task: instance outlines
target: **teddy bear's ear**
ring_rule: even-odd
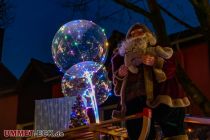
[[[147,32],[146,34],[150,45],[155,45],[157,42],[156,37],[151,33]]]
[[[168,59],[172,57],[173,53],[173,49],[168,47],[166,47],[156,46],[155,49],[158,55],[159,56],[165,59]]]

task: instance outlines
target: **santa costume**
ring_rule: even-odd
[[[143,108],[148,107],[152,109],[152,123],[150,134],[147,139],[151,140],[155,138],[154,126],[154,122],[159,124],[162,130],[165,140],[187,140],[188,138],[185,132],[184,126],[185,108],[191,104],[185,94],[181,92],[180,87],[177,81],[175,73],[176,73],[175,54],[174,54],[168,59],[164,59],[163,65],[155,56],[154,66],[147,66],[143,64],[143,63],[137,66],[138,71],[137,73],[132,71],[132,67],[128,69],[128,74],[124,77],[120,77],[118,74],[120,66],[123,65],[124,60],[126,53],[126,49],[121,47],[116,51],[112,58],[112,63],[113,81],[115,94],[118,96],[121,96],[121,106],[125,105],[126,110],[125,113],[126,116],[135,114],[143,111]],[[136,119],[132,120],[126,121],[126,127],[128,131],[129,138],[132,140],[137,140],[140,134],[142,126],[141,127],[142,119]],[[147,27],[141,24],[137,23],[130,28],[126,36],[126,41],[131,40],[132,38],[131,33],[136,30],[143,29],[143,34],[139,36],[141,36],[147,33],[151,39],[157,39],[155,37]],[[166,77],[167,78],[161,81],[157,81],[157,76],[152,69],[156,66],[160,66],[160,65]],[[146,45],[153,46],[157,45],[153,42]],[[148,36],[145,36],[140,39],[147,39],[148,41]],[[133,54],[134,53],[136,55],[134,50]]]

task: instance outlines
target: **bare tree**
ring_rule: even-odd
[[[15,16],[11,15],[10,11],[12,7],[12,5],[10,5],[8,0],[0,0],[0,61],[1,63],[2,55],[3,44],[4,34],[5,28],[13,21],[14,17]]]
[[[202,34],[203,34],[205,38],[208,43],[208,47],[209,59],[209,65],[210,63],[210,5],[208,0],[189,0],[193,7],[197,16],[197,18],[200,24]]]
[[[210,33],[210,5],[208,0],[189,0],[192,5],[193,6],[199,22],[200,24],[200,26],[204,35],[208,35],[209,37]],[[209,41],[209,38],[208,39]]]
[[[181,24],[193,30],[195,29],[183,21],[179,19],[162,7],[158,4],[156,0],[147,0],[147,3],[149,8],[149,12],[138,6],[126,0],[113,0],[117,3],[135,12],[144,16],[149,19],[149,20],[152,24],[155,30],[158,40],[159,44],[164,46],[168,46],[170,45],[170,41],[168,36],[166,30],[165,22],[161,14],[161,10],[173,18]],[[210,103],[208,100],[202,93],[199,89],[188,76],[180,65],[178,63],[177,68],[177,77],[186,93],[191,97],[193,101],[199,105],[199,106],[203,111],[205,115],[210,116]],[[208,0],[202,0],[198,2],[198,0],[190,0],[194,7],[199,20],[200,21],[202,30],[209,39],[209,35],[210,28],[206,29],[210,24],[210,18],[205,18],[210,16],[209,9]],[[205,5],[207,4],[208,6]]]

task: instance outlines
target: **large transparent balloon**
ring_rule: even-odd
[[[62,90],[65,96],[76,96],[79,94],[83,96],[86,100],[87,107],[91,107],[91,100],[89,95],[93,92],[95,93],[96,100],[98,105],[102,104],[105,100],[106,101],[110,93],[111,89],[111,81],[109,81],[106,69],[101,64],[94,62],[90,61],[86,61],[74,65],[68,70],[66,72],[63,77],[62,82]]]
[[[77,63],[85,61],[94,61],[100,63],[104,63],[105,61],[108,50],[108,44],[106,36],[104,30],[96,24],[91,21],[85,20],[76,20],[67,23],[60,28],[55,35],[52,42],[52,53],[55,63],[61,71],[65,72],[67,70],[72,66]]]

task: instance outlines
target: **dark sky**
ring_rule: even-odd
[[[10,2],[14,7],[12,11],[15,16],[14,22],[7,27],[4,40],[3,53],[3,62],[14,75],[19,78],[29,63],[31,58],[35,58],[44,62],[53,62],[51,52],[51,43],[54,36],[59,27],[68,22],[72,20],[81,19],[91,20],[106,30],[107,36],[108,38],[113,30],[118,30],[126,34],[127,29],[133,24],[137,22],[144,23],[152,29],[151,25],[148,20],[144,17],[131,11],[124,8],[118,5],[111,0],[83,0],[86,4],[80,7],[81,0],[10,0]],[[191,5],[187,0],[157,0],[157,1],[175,15],[180,18],[192,26],[198,26],[198,22]],[[169,34],[185,30],[185,28],[181,25],[163,13],[165,19],[168,33]],[[139,0],[137,3],[136,0],[132,0],[136,4],[143,8],[147,10],[146,0]]]

